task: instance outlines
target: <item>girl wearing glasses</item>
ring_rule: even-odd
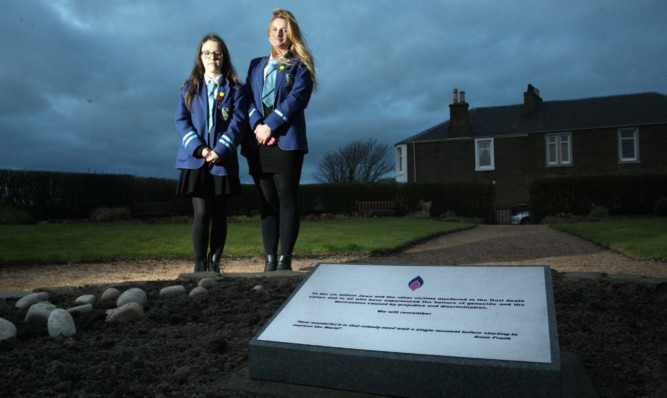
[[[298,190],[304,156],[308,151],[304,110],[307,106],[316,80],[314,62],[294,16],[288,10],[274,9],[268,30],[268,38],[271,45],[270,55],[254,59],[250,63],[246,84],[249,100],[249,120],[251,133],[247,134],[242,153],[247,157],[250,172],[261,197],[262,236],[266,258],[265,272],[280,270],[291,270],[292,253],[299,231]]]
[[[227,196],[240,194],[240,186],[237,147],[242,141],[247,124],[247,104],[243,87],[232,64],[227,46],[217,34],[207,34],[198,45],[193,68],[190,76],[181,89],[175,116],[176,129],[180,139],[180,143],[176,160],[176,168],[181,169],[177,189],[177,195],[191,197],[194,210],[194,217],[192,235],[195,261],[194,272],[220,272],[220,261],[227,236]],[[210,251],[207,255],[210,241]]]

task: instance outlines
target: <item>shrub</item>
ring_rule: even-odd
[[[606,207],[602,206],[596,206],[589,212],[588,217],[588,218],[593,219],[602,219],[608,217],[609,211]]]
[[[654,215],[657,217],[663,217],[667,216],[667,197],[664,197],[656,201],[654,208]]]
[[[104,207],[99,207],[91,212],[91,219],[96,222],[108,222],[120,220],[130,220],[130,209],[123,207],[110,208]]]
[[[6,204],[0,204],[0,224],[29,224],[34,223],[34,219],[25,211]]]
[[[413,212],[410,212],[410,216],[416,218],[429,218],[431,214],[432,202],[430,201],[425,201],[419,200],[418,210]]]

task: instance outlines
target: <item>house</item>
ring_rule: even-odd
[[[396,181],[405,183],[430,182],[487,181],[496,185],[496,201],[500,207],[527,203],[529,199],[528,187],[536,178],[558,176],[663,173],[667,171],[667,96],[656,92],[560,101],[544,101],[535,87],[528,85],[523,104],[469,109],[463,91],[454,90],[453,103],[449,105],[450,119],[395,144],[396,158]]]

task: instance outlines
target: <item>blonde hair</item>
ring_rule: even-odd
[[[271,28],[271,23],[276,19],[281,18],[285,20],[287,24],[287,37],[289,41],[288,51],[292,54],[298,56],[310,72],[315,87],[316,83],[316,76],[315,61],[308,48],[305,39],[302,35],[298,24],[295,17],[290,11],[278,8],[273,9],[273,16],[269,25],[269,33]],[[272,46],[272,56],[276,59],[283,63],[290,64],[289,60],[285,59],[283,54],[276,48]]]

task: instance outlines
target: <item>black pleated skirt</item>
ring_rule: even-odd
[[[181,169],[181,171],[177,186],[177,195],[187,197],[202,197],[227,195],[227,196],[240,194],[241,190],[241,184],[238,176],[224,176],[214,175],[209,172],[207,163],[199,169]]]

